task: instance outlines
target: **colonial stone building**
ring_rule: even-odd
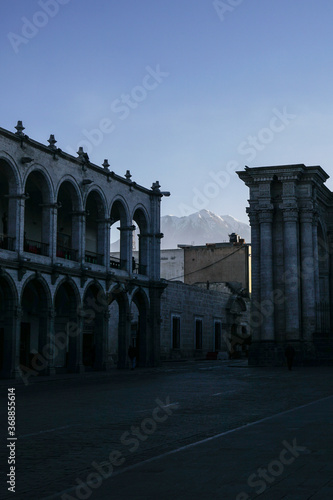
[[[153,365],[159,362],[160,350],[160,296],[165,286],[160,280],[160,207],[162,194],[158,181],[149,190],[133,182],[129,170],[123,178],[110,171],[107,159],[101,167],[91,163],[81,147],[76,158],[56,147],[56,139],[51,135],[46,146],[30,139],[23,131],[22,121],[17,123],[16,134],[0,128],[0,368],[2,377],[26,377],[63,371],[78,372],[91,369],[102,370],[112,366],[124,367],[128,364],[127,353],[131,332],[131,320],[134,314],[138,319],[136,335],[141,366]],[[110,258],[110,232],[118,233],[120,240],[120,258]],[[135,228],[139,236],[139,254],[135,264],[132,259],[132,235]],[[113,310],[119,322],[115,331],[110,327]]]
[[[333,263],[332,254],[333,216],[333,194],[325,185],[328,176],[320,166],[307,166],[301,164],[294,165],[251,168],[245,167],[245,171],[237,172],[240,177],[250,189],[250,195],[248,212],[251,226],[252,262],[252,311],[251,316],[252,344],[250,352],[250,364],[283,364],[283,352],[287,343],[292,344],[297,352],[297,361],[305,363],[321,362],[333,359],[332,352],[331,334],[333,322]]]

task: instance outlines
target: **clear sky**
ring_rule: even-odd
[[[14,131],[17,120],[22,120],[29,137],[46,144],[50,133],[55,134],[58,147],[73,154],[81,144],[93,163],[100,165],[107,157],[113,171],[123,176],[128,168],[137,183],[149,187],[158,179],[163,189],[171,192],[171,198],[163,198],[162,213],[180,216],[205,208],[220,215],[227,213],[245,222],[248,191],[234,172],[248,166],[275,165],[292,163],[319,164],[333,177],[332,161],[333,145],[333,29],[333,0],[6,0],[2,0],[0,21],[1,39],[1,127]],[[330,178],[326,184],[333,190],[333,182]]]

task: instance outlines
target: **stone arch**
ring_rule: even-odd
[[[110,263],[110,267],[130,270],[130,264],[129,260],[131,255],[132,239],[132,232],[130,228],[129,212],[128,207],[124,199],[117,197],[113,202],[110,210],[111,228],[111,252],[119,253],[119,258],[112,256]],[[120,231],[119,241],[117,239],[115,229]]]
[[[149,217],[146,210],[144,206],[138,206],[134,211],[132,218],[133,222],[137,225],[138,231],[137,235],[138,239],[138,248],[139,254],[138,263],[133,263],[132,269],[135,273],[148,275],[149,251],[149,241],[148,237],[149,231]]]
[[[131,326],[131,336],[132,344],[135,344],[137,352],[137,361],[139,366],[150,366],[153,362],[153,347],[150,334],[148,318],[149,316],[149,300],[145,292],[140,287],[133,292],[130,311],[131,313],[131,323],[135,325],[135,329]],[[133,342],[133,338],[135,338],[135,342]]]
[[[76,285],[71,279],[64,278],[59,283],[55,292],[53,301],[54,309],[54,333],[55,355],[54,364],[56,372],[75,372],[79,370],[80,362],[80,350],[81,330],[80,319],[78,313],[80,306],[80,295]]]
[[[124,287],[117,282],[111,289],[108,294],[109,314],[110,314],[109,325],[109,338],[108,347],[109,355],[113,361],[117,363],[117,368],[125,368],[128,364],[127,352],[129,341],[129,303],[128,296]]]
[[[25,181],[25,193],[30,196],[25,200],[24,231],[24,251],[37,254],[50,256],[50,245],[52,241],[51,220],[51,209],[50,205],[53,201],[53,195],[51,182],[49,178],[41,168],[33,168],[27,175]]]
[[[98,189],[94,188],[88,192],[85,202],[86,217],[85,218],[85,262],[94,264],[105,265],[106,249],[106,230],[105,232],[106,224],[106,204],[104,196]]]
[[[17,168],[0,153],[0,222],[1,226],[0,233],[0,248],[8,250],[15,250],[17,247],[18,236],[17,227],[17,199],[14,198],[20,193],[20,186],[21,184],[18,173]]]
[[[94,280],[86,286],[83,298],[81,313],[83,319],[82,338],[82,362],[86,370],[101,370],[105,368],[106,358],[106,336],[107,326],[106,322],[107,318],[107,299],[104,291],[100,284]]]
[[[10,276],[4,274],[0,276],[0,378],[10,378],[14,376],[15,364],[16,340],[16,334],[15,321],[16,311],[18,304],[18,298],[15,286]]]
[[[21,294],[21,309],[22,313],[20,329],[20,366],[31,368],[39,373],[46,373],[49,368],[53,366],[53,353],[50,344],[51,340],[48,337],[50,330],[50,314],[52,301],[50,291],[48,285],[43,278],[33,275],[24,282]]]
[[[79,260],[81,227],[80,229],[80,212],[82,212],[82,203],[81,194],[76,182],[72,177],[64,177],[57,187],[56,194],[58,207],[57,214],[57,246],[56,253],[57,257],[63,258],[76,261]]]

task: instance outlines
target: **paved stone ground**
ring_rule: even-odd
[[[248,368],[241,362],[212,362],[166,364],[156,370],[116,371],[109,374],[92,374],[84,377],[72,376],[35,380],[28,387],[15,382],[17,403],[17,491],[15,495],[7,493],[4,478],[7,473],[5,435],[1,439],[2,449],[0,497],[21,499],[72,498],[153,500],[170,498],[229,499],[245,500],[258,497],[258,489],[265,487],[259,497],[265,499],[303,500],[332,498],[333,443],[331,419],[333,404],[333,376],[333,368],[298,368],[289,373],[285,368]],[[291,446],[295,438],[298,445],[305,447],[291,464],[278,463],[285,441]],[[106,476],[110,469],[105,465],[112,451],[120,452],[112,458],[124,463],[115,466],[112,476],[102,481],[93,464],[104,464],[103,472]],[[5,428],[7,387],[14,384],[1,381],[0,417],[1,429]],[[257,477],[258,467],[271,466],[269,480]],[[276,415],[326,397],[323,401],[280,415]],[[189,446],[222,433],[226,434],[197,445]],[[140,437],[132,435],[138,427]],[[90,487],[81,486],[91,479]],[[289,461],[293,458],[290,452],[286,455]],[[252,473],[252,483],[247,484]],[[161,420],[156,422],[154,415]]]

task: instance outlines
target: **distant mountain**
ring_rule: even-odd
[[[250,242],[251,236],[250,226],[248,224],[241,222],[229,215],[225,215],[219,216],[207,210],[204,209],[188,216],[179,217],[167,215],[161,218],[161,230],[164,235],[162,242],[162,249],[177,248],[178,244],[195,245],[204,245],[207,243],[217,243],[229,241],[229,234],[235,232],[245,239],[245,242]]]

